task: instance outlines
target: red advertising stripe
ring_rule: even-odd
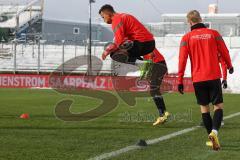
[[[76,76],[78,75],[64,76],[41,75],[19,74],[0,74],[0,88],[59,88],[63,87],[68,88],[84,88],[98,90],[105,90],[138,91],[145,91],[149,90],[149,83],[146,81],[140,81],[138,77],[114,76],[113,77],[109,76]],[[160,90],[167,91],[177,91],[177,77],[165,76]],[[184,78],[184,84],[185,92],[194,92],[191,78]]]

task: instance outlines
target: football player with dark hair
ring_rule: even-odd
[[[147,60],[153,62],[150,79],[150,93],[156,105],[159,112],[159,116],[156,121],[153,125],[156,125],[164,123],[169,115],[169,114],[166,110],[165,104],[161,93],[160,92],[160,87],[163,78],[167,71],[167,67],[164,58],[156,48],[155,45],[155,41],[152,34],[145,28],[143,24],[138,21],[135,17],[129,14],[123,13],[117,13],[111,5],[105,4],[107,5],[102,6],[99,13],[106,23],[112,25],[112,29],[114,33],[114,42],[107,46],[105,50],[102,55],[102,59],[105,60],[108,55],[114,60],[122,63],[135,64],[137,59],[142,59],[142,57]]]

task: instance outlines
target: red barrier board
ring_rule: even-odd
[[[97,90],[111,90],[134,91],[145,91],[149,90],[149,82],[141,80],[137,77],[115,76],[82,76],[72,75],[68,76],[52,75],[42,75],[20,74],[0,74],[0,88],[64,88],[85,88]],[[161,89],[165,91],[177,91],[177,77],[165,76],[162,84]],[[184,90],[187,92],[194,92],[191,78],[184,78]]]

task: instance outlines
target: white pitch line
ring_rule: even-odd
[[[167,140],[180,135],[193,131],[201,127],[199,126],[193,126],[195,127],[188,128],[172,133],[158,138],[147,140],[146,141],[147,144],[150,145],[158,143],[162,141]],[[138,149],[142,148],[142,147],[135,145],[131,145],[118,150],[107,153],[104,153],[100,155],[93,158],[88,159],[91,160],[101,160],[109,158],[114,157],[123,153],[129,152],[129,151]],[[223,118],[224,120],[232,118],[238,116],[240,116],[240,112],[238,112],[227,116]]]
[[[183,135],[182,134],[190,132],[195,130],[199,128],[201,126],[194,126],[196,127],[188,128],[184,129],[170,134],[154,139],[148,140],[145,142],[149,145],[150,145],[158,143],[158,142],[170,139],[179,135]]]
[[[240,115],[240,112],[239,112],[226,116],[223,118],[224,120],[232,118]]]

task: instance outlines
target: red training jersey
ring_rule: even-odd
[[[229,52],[220,34],[215,30],[202,27],[203,28],[195,28],[190,32],[184,35],[181,41],[179,55],[178,78],[178,83],[181,84],[183,83],[183,78],[185,70],[187,60],[188,56],[190,57],[192,78],[193,82],[198,82],[212,80],[221,78],[221,73],[219,65],[218,56],[218,52],[226,63],[228,69],[232,67],[232,65],[230,57]]]
[[[144,59],[147,60],[151,60],[155,63],[157,63],[165,60],[162,54],[155,48],[153,52],[153,53],[148,54],[143,56]]]
[[[219,62],[221,66],[222,76],[223,80],[227,80],[227,65],[225,61],[223,60],[221,56],[219,56]]]
[[[140,42],[144,42],[154,40],[153,35],[145,28],[143,24],[142,24],[133,16],[128,14],[122,13],[117,13],[113,16],[112,21],[112,29],[114,33],[114,35],[115,43],[119,46],[123,43],[125,39],[132,40],[132,41],[136,40]]]

